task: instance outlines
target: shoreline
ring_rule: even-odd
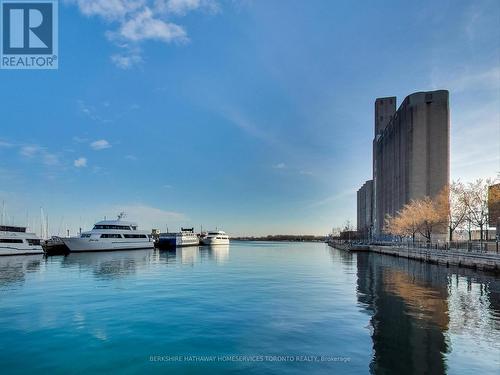
[[[354,252],[369,252],[417,260],[444,266],[448,268],[452,266],[460,268],[467,268],[494,273],[495,274],[500,274],[500,254],[466,252],[453,250],[442,250],[419,248],[412,248],[397,246],[365,245],[357,245],[341,244],[329,242],[328,245],[339,250]]]

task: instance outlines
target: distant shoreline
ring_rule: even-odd
[[[238,237],[232,237],[231,240],[236,241],[262,241],[285,242],[325,242],[327,238],[323,236],[303,235],[268,235],[270,236],[258,237],[252,237],[248,236]]]

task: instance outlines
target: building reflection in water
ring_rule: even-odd
[[[482,317],[489,316],[483,323],[490,326],[480,329],[483,336],[479,341],[490,341],[494,343],[498,338],[500,317],[499,311],[499,280],[492,276],[463,269],[453,271],[436,265],[400,258],[367,253],[356,254],[358,300],[365,310],[371,317],[370,326],[373,345],[373,357],[370,366],[371,373],[397,373],[401,374],[424,373],[444,373],[449,370],[446,361],[447,355],[453,350],[449,340],[452,334],[469,334],[473,336]]]
[[[38,255],[0,256],[0,287],[4,287],[10,284],[23,283],[27,273],[37,272],[40,268],[40,266],[43,261],[43,255]]]

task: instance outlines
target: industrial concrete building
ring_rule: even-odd
[[[489,186],[488,193],[488,206],[489,222],[489,226],[496,228],[496,239],[500,241],[500,183],[493,185]]]
[[[420,92],[408,95],[396,111],[396,97],[377,98],[375,102],[375,135],[373,143],[373,171],[372,198],[369,202],[361,197],[364,185],[358,192],[358,230],[369,224],[373,226],[373,235],[382,236],[387,214],[392,216],[407,203],[414,199],[420,199],[426,196],[433,197],[449,184],[449,130],[450,126],[449,113],[449,93],[445,90],[427,92]],[[365,221],[361,214],[372,212],[371,218]]]
[[[373,219],[372,221],[373,213],[373,179],[365,182],[362,186],[357,192],[357,230],[361,238],[370,238],[373,226]]]

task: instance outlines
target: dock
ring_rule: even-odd
[[[333,247],[340,250],[354,252],[371,252],[381,254],[418,260],[445,266],[448,267],[452,266],[469,268],[496,273],[500,273],[500,254],[495,252],[481,252],[469,251],[461,249],[443,249],[414,247],[397,245],[383,245],[365,244],[347,243],[329,242],[328,244]]]

